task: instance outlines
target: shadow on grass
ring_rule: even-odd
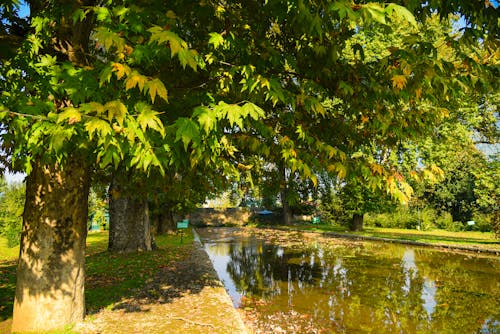
[[[147,312],[147,305],[171,303],[176,299],[188,294],[198,294],[206,287],[221,286],[204,251],[191,246],[188,254],[182,254],[182,258],[170,263],[166,263],[154,277],[147,281],[145,285],[129,298],[123,298],[111,308],[114,310],[122,310],[126,312]]]
[[[168,303],[186,294],[197,294],[206,286],[219,286],[220,284],[208,258],[204,251],[193,244],[191,234],[184,237],[184,243],[180,244],[178,236],[174,235],[158,237],[157,242],[160,249],[145,253],[121,254],[111,254],[106,252],[96,253],[88,257],[87,262],[86,296],[87,314],[93,314],[104,308],[129,312],[148,312],[147,305]]]
[[[122,254],[111,254],[107,252],[107,233],[88,236],[88,254],[86,258],[86,282],[85,292],[87,315],[94,314],[104,308],[125,310],[127,312],[147,312],[145,305],[155,303],[167,303],[186,294],[194,294],[200,292],[205,286],[218,286],[219,282],[208,258],[204,252],[193,244],[192,234],[188,233],[181,245],[179,236],[175,235],[161,236],[156,239],[159,249],[149,252]],[[16,271],[16,261],[0,262],[0,325],[12,316],[12,311],[15,293]]]
[[[13,305],[15,293],[16,273],[17,261],[7,261],[0,263],[0,323],[12,317]]]

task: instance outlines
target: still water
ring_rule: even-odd
[[[261,328],[279,328],[282,332],[341,333],[500,333],[500,258],[446,252],[434,249],[419,248],[385,243],[351,241],[267,230],[261,230],[250,233],[235,229],[206,229],[200,231],[201,238],[219,276],[237,307],[248,313]]]

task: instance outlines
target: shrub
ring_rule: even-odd
[[[297,215],[311,215],[315,213],[317,209],[317,205],[313,202],[301,202],[294,205],[291,205],[292,214]]]
[[[453,229],[453,219],[451,214],[447,212],[443,212],[437,216],[435,222],[435,224],[438,229],[451,230]]]
[[[345,211],[339,198],[334,196],[331,200],[327,201],[322,201],[319,207],[320,214],[322,222],[327,223],[331,225],[343,225],[348,224],[350,217],[348,217]]]
[[[494,217],[493,215],[481,214],[475,214],[473,217],[474,222],[475,220],[474,230],[477,230],[483,232],[489,232],[493,231],[493,223]]]
[[[390,223],[391,219],[391,214],[385,213],[367,213],[364,218],[364,223],[366,226],[381,227],[390,227],[389,221]]]

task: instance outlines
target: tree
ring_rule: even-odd
[[[25,185],[21,183],[16,183],[8,184],[4,177],[0,181],[0,235],[6,237],[8,247],[13,247],[19,245],[19,241],[21,232],[22,216],[25,193]]]
[[[424,163],[434,163],[444,171],[444,178],[440,181],[420,187],[419,196],[430,205],[436,209],[451,213],[454,221],[465,222],[472,219],[474,213],[481,211],[490,213],[496,205],[495,201],[498,196],[497,191],[497,179],[490,177],[497,172],[492,162],[488,162],[487,157],[474,145],[471,133],[462,124],[452,123],[442,127],[437,135],[433,140],[429,139],[420,148]]]
[[[114,174],[109,191],[109,213],[110,221],[108,250],[111,252],[126,252],[151,251],[153,247],[150,222],[148,200],[147,195],[141,192],[137,192],[141,184],[140,180],[129,173],[122,173]]]
[[[15,56],[2,63],[1,83],[3,94],[1,102],[2,117],[6,130],[3,134],[4,149],[10,154],[13,169],[24,168],[28,174],[20,258],[18,268],[13,326],[13,331],[48,330],[81,320],[84,314],[84,259],[87,213],[87,199],[90,183],[90,164],[97,162],[103,167],[119,160],[125,152],[135,152],[142,167],[148,167],[152,162],[150,145],[147,140],[149,130],[163,132],[154,112],[145,100],[154,101],[166,97],[163,85],[158,79],[149,78],[145,81],[148,97],[136,103],[115,98],[120,90],[105,75],[100,83],[95,81],[104,70],[113,68],[111,58],[119,56],[125,49],[124,39],[103,27],[96,29],[96,22],[104,22],[109,7],[92,7],[96,3],[89,1],[84,4],[47,1],[30,1],[32,30],[24,39]],[[128,126],[128,132],[120,131],[122,126]]]
[[[12,169],[24,169],[28,174],[27,189],[13,326],[14,331],[52,329],[81,319],[83,315],[84,242],[86,233],[87,201],[92,169],[120,165],[148,172],[156,169],[160,175],[177,163],[180,151],[189,156],[190,167],[215,165],[224,173],[237,172],[237,150],[250,148],[256,143],[248,138],[256,136],[260,147],[265,140],[276,145],[287,168],[315,182],[313,169],[323,167],[341,176],[353,170],[352,166],[363,164],[368,172],[381,169],[367,156],[350,157],[369,139],[381,146],[392,146],[402,139],[425,133],[428,125],[441,119],[446,111],[434,107],[451,95],[462,93],[462,82],[470,83],[467,66],[488,70],[498,41],[498,9],[482,3],[432,1],[423,5],[417,1],[408,2],[408,9],[392,4],[317,3],[302,1],[235,2],[225,3],[207,1],[196,3],[180,1],[166,3],[154,0],[138,3],[108,1],[104,4],[94,1],[76,2],[31,0],[29,4],[31,31],[17,39],[22,44],[9,43],[9,50],[17,50],[14,57],[2,59],[0,78],[0,118],[3,124],[2,143]],[[434,57],[439,46],[419,41],[411,30],[404,37],[405,43],[381,59],[371,62],[350,62],[341,57],[343,48],[356,30],[387,24],[396,18],[415,24],[411,10],[421,22],[436,11],[444,17],[453,12],[462,13],[468,24],[464,38],[446,40],[459,50],[464,44],[480,41],[487,48],[485,61],[467,54],[467,64]],[[175,90],[173,77],[210,91],[189,99],[191,89]],[[400,183],[390,165],[375,173],[388,184]],[[11,1],[1,7],[6,21],[16,25],[5,6],[13,7]],[[210,49],[202,53],[193,50],[207,41]],[[15,28],[2,31],[13,38]],[[351,47],[361,53],[362,45]],[[415,106],[414,100],[425,102]],[[257,147],[250,151],[266,151]]]

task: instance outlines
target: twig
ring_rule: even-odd
[[[199,322],[194,321],[181,317],[175,317],[169,316],[170,319],[175,320],[180,320],[194,325],[205,326],[214,328],[216,327],[212,324],[201,323]]]

